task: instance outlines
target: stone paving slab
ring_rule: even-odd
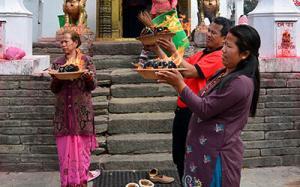
[[[300,187],[300,167],[293,166],[295,167],[281,167],[265,168],[243,169],[242,172],[241,187]],[[23,172],[17,173],[0,172],[0,180],[1,182],[0,187],[5,187],[55,187],[59,186],[59,172],[36,172],[28,173],[30,172],[22,173]],[[96,187],[97,181],[96,179],[93,185],[93,182],[89,183],[88,187]],[[108,183],[106,187],[112,187]]]

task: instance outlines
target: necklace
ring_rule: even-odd
[[[222,72],[220,75],[207,84],[204,89],[200,92],[200,96],[202,97],[208,94],[224,77],[225,76],[225,72]]]

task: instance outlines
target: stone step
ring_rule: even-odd
[[[111,84],[111,80],[99,80],[101,81],[97,81],[97,85],[101,87],[109,87]]]
[[[175,96],[178,94],[177,93],[173,87],[166,84],[159,84],[155,83],[153,84],[149,83],[145,84],[132,84],[112,85],[111,87],[111,91],[112,97],[122,98],[125,97],[151,97],[170,96]]]
[[[93,50],[93,55],[139,55],[142,49],[142,43],[136,40],[134,41],[125,41],[127,42],[121,41],[97,41],[93,42],[93,47],[92,52]],[[50,41],[52,42],[39,42],[33,43],[33,53],[36,54],[62,54],[62,51],[60,47],[58,42],[54,42]]]
[[[96,71],[97,85],[101,87],[109,87],[111,84],[111,78],[112,80],[111,75],[112,69],[100,69],[102,70],[98,70]]]
[[[136,134],[131,134],[113,135],[108,137],[107,140],[108,152],[111,154],[131,154],[156,153],[171,152],[172,143],[171,142],[171,138],[172,140],[171,134],[167,134],[159,133],[153,134],[140,133]]]
[[[113,69],[102,69],[100,70],[96,70],[96,77],[98,81],[105,80],[111,80],[111,71],[112,73]]]
[[[92,97],[92,101],[95,102],[104,102],[108,101],[107,96],[95,96],[97,97]]]
[[[108,101],[107,96],[96,96],[98,97],[94,97],[92,98],[94,110],[97,111],[97,110],[108,109]]]
[[[93,102],[93,107],[95,111],[104,109],[108,109],[108,101],[104,101],[102,102]]]
[[[0,120],[0,128],[4,128],[21,127],[45,127],[45,128],[49,127],[53,127],[53,117],[52,115],[52,119],[48,120],[44,119],[40,120],[34,120],[30,119],[26,120]]]
[[[173,111],[169,113],[143,113],[121,114],[113,114],[109,115],[108,129],[108,133],[111,134],[118,134],[139,133],[171,133],[174,115]]]
[[[0,87],[2,87],[0,91],[0,97],[10,97],[19,98],[23,99],[20,97],[36,97],[41,98],[54,97],[54,95],[51,91],[51,90],[42,90],[35,89],[37,90],[29,89],[31,90],[23,89],[18,89],[19,84],[18,82],[6,81],[1,81],[0,83]],[[5,85],[3,84],[11,84],[11,88]],[[48,88],[50,88],[50,83],[48,83]],[[10,88],[8,89],[5,88]],[[5,99],[6,101],[6,98]]]
[[[109,111],[108,113],[108,109],[102,109],[100,110],[100,109],[93,112],[95,112],[95,116],[102,115],[108,115]]]
[[[106,149],[98,147],[96,148],[95,149],[91,154],[94,155],[100,155],[105,153],[106,151]]]
[[[146,154],[124,155],[108,155],[92,156],[92,165],[97,165],[98,167],[101,163],[105,170],[149,170],[153,168],[159,168],[160,170],[167,169],[175,169],[175,165],[173,163],[172,159],[172,155],[169,153],[157,153],[153,154]]]
[[[102,96],[109,96],[110,94],[110,89],[109,88],[101,87],[97,87],[96,89],[92,91],[92,95],[93,97]]]
[[[0,106],[12,107],[13,106],[17,107],[18,106],[22,106],[27,105],[35,107],[36,106],[53,106],[55,102],[55,98],[53,96],[49,97],[44,96],[38,97],[30,96],[32,97],[27,96],[29,97],[0,97]],[[1,108],[0,110],[1,112]]]
[[[53,105],[39,106],[29,105],[17,106],[13,106],[7,105],[9,106],[1,106],[0,109],[0,113],[4,113],[13,114],[22,113],[26,112],[31,113],[35,113],[46,114],[51,113],[53,114],[55,110],[55,107]]]
[[[102,133],[107,132],[108,128],[108,115],[97,115],[99,116],[95,116],[94,120],[95,126],[95,130],[97,134],[101,134]]]
[[[134,69],[115,69],[117,70],[113,70],[111,74],[112,78],[112,83],[115,84],[129,84],[148,83],[152,83],[156,82],[155,80],[151,80],[142,78],[142,76],[137,73]]]
[[[148,97],[140,98],[142,97],[136,98],[112,98],[109,102],[109,112],[112,113],[133,113],[154,112],[163,112],[174,111],[176,107],[176,101],[177,97],[173,96],[175,97]]]
[[[6,113],[0,113],[0,119],[3,120],[47,120],[51,119],[52,121],[54,114],[54,112],[40,113],[42,112],[32,112],[28,111],[28,112],[24,110],[24,112],[22,113],[10,113],[4,112]]]
[[[99,41],[93,42],[93,54],[96,55],[138,55],[140,54],[142,49],[142,43],[136,40],[134,41],[125,41],[127,42],[121,41]]]
[[[97,133],[96,138],[97,142],[99,146],[93,151],[92,150],[92,155],[96,155],[105,154],[107,151],[105,144],[106,146],[106,137],[103,135],[98,135]]]
[[[108,55],[96,55],[94,56],[93,57],[93,62],[97,70],[103,69],[118,68],[131,68],[134,66],[131,64],[137,62],[138,55],[112,55],[114,56]]]

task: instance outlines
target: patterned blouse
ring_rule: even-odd
[[[240,135],[247,122],[251,103],[254,86],[252,79],[243,75],[240,75],[228,83],[226,87],[219,90],[214,90],[207,94],[203,93],[208,89],[203,89],[197,97],[188,87],[185,87],[180,95],[181,97],[193,113],[190,120],[186,143],[185,164],[185,170],[183,180],[184,187],[209,187],[212,179],[217,157],[220,156],[222,163],[222,187],[240,187],[240,182],[243,154],[243,144]],[[220,77],[215,78],[219,79]]]
[[[55,94],[56,98],[55,109],[55,114],[53,122],[54,124],[54,133],[56,136],[73,135],[91,135],[95,134],[94,119],[94,113],[93,109],[91,91],[96,88],[96,78],[95,80],[96,71],[95,67],[89,57],[83,55],[81,58],[84,62],[84,69],[88,70],[93,73],[92,79],[87,79],[79,78],[72,81],[70,80],[61,80],[54,78],[51,82],[51,91]],[[62,57],[55,61],[52,65],[52,69],[58,69],[62,65],[66,64],[66,58]]]

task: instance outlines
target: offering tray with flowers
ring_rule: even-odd
[[[169,71],[175,69],[179,71],[183,71],[188,69],[186,68],[182,68],[180,67],[181,59],[183,58],[178,57],[175,59],[172,57],[167,57],[169,58],[161,59],[152,59],[143,64],[134,64],[135,68],[136,67],[135,71],[136,71],[145,79],[151,79],[155,80],[158,79],[156,72],[161,71]]]
[[[54,76],[58,79],[63,80],[73,80],[79,78],[85,72],[84,70],[80,70],[79,67],[73,64],[67,64],[69,65],[62,66],[57,70],[49,70],[49,74],[52,76]]]
[[[77,54],[77,58],[72,58],[67,61],[67,63],[61,66],[56,70],[49,70],[48,74],[49,73],[52,76],[56,77],[57,79],[64,80],[72,80],[80,78],[81,76],[86,70],[83,69],[84,65],[84,61],[82,59],[82,54],[78,49]]]
[[[142,31],[141,35],[138,37],[136,38],[141,41],[143,45],[154,45],[158,39],[164,38],[165,39],[169,39],[171,38],[176,34],[171,32],[165,27],[155,27],[151,29],[150,27],[145,27]]]
[[[136,38],[141,41],[143,44],[144,45],[154,45],[158,39],[162,38],[169,39],[176,35],[176,34],[172,32],[166,27],[159,26],[155,26],[152,22],[151,17],[148,12],[142,12],[138,15],[138,19],[146,26],[141,32],[139,37]]]

